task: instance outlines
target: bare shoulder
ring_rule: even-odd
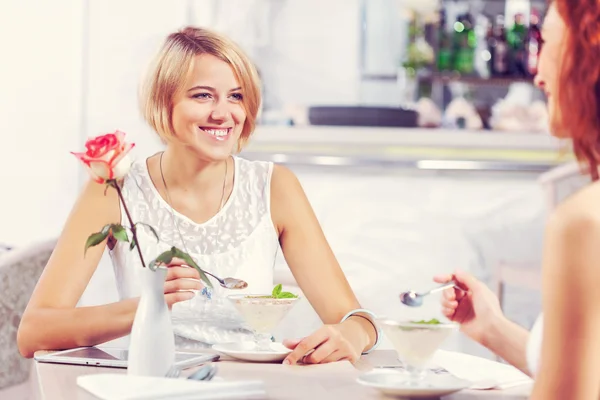
[[[294,182],[298,182],[298,179],[294,172],[287,167],[283,165],[278,164],[274,164],[273,167],[272,180],[272,184],[275,183],[279,185],[284,184],[282,185],[288,184]]]
[[[279,199],[293,197],[303,192],[300,182],[295,173],[288,168],[282,165],[274,164],[273,169],[271,183],[271,190],[272,198],[276,197]]]
[[[110,187],[103,183],[98,183],[91,179],[89,179],[84,186],[82,190],[80,195],[80,199],[84,199],[87,201],[103,204],[110,208],[114,209],[115,204],[119,205],[118,204],[118,196],[116,190]],[[120,182],[120,186],[122,186],[123,182]]]
[[[111,223],[119,223],[121,218],[118,195],[115,189],[109,188],[90,179],[85,185],[72,209],[61,233],[55,253],[64,257],[69,253],[69,258],[76,258],[81,255],[79,250],[84,248],[80,246],[72,246],[76,243],[84,243],[89,235],[100,230],[105,225]],[[98,252],[98,250],[89,250],[92,252]]]
[[[581,229],[596,231],[600,231],[600,182],[595,182],[575,193],[556,208],[552,214],[549,223],[549,228],[566,233],[580,230]]]
[[[600,261],[600,183],[593,183],[573,195],[557,207],[550,217],[547,226],[545,248],[546,267],[548,275],[562,281],[563,284],[568,282],[582,284],[584,280],[597,282],[600,277],[600,269],[597,265]]]
[[[280,235],[289,227],[297,224],[306,219],[314,219],[314,213],[299,180],[293,171],[286,167],[281,165],[274,165],[271,182],[271,213],[274,224],[277,228]]]

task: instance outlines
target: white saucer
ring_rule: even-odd
[[[246,361],[259,362],[282,362],[288,354],[292,351],[279,342],[274,342],[270,343],[271,351],[260,351],[256,350],[255,343],[250,341],[244,341],[242,342],[237,342],[221,344],[216,344],[212,346],[214,350],[234,358]]]
[[[375,370],[358,376],[357,382],[363,385],[376,389],[389,396],[402,397],[407,397],[417,399],[425,399],[436,398],[460,391],[469,387],[471,383],[467,381],[459,379],[449,374],[438,375],[434,374],[430,374],[417,386],[410,385],[407,381],[408,375],[404,372],[385,370]]]

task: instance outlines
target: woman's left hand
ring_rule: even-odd
[[[306,364],[313,364],[326,363],[344,360],[348,360],[353,364],[359,359],[366,346],[369,342],[369,336],[362,325],[353,319],[349,319],[340,324],[330,325],[325,325],[319,329],[313,334],[302,339],[291,340],[287,339],[282,342],[285,346],[293,350],[284,360],[284,364],[296,365],[299,361]]]

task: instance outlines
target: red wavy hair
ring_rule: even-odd
[[[551,124],[554,131],[568,137],[572,138],[574,152],[579,162],[582,163],[594,181],[599,179],[598,169],[600,162],[600,0],[554,0],[551,1],[564,21],[567,28],[564,45],[564,50],[560,72],[556,98],[558,110],[552,118]]]

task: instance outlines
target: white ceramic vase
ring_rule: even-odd
[[[141,288],[141,295],[132,328],[128,354],[128,375],[163,377],[175,361],[175,344],[170,312],[164,298],[164,284],[167,272],[167,268],[162,267],[154,271],[148,268],[138,268],[137,273]]]

